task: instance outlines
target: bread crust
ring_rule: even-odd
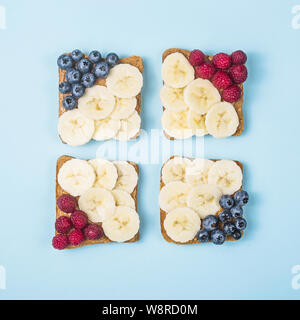
[[[160,218],[161,232],[164,238],[167,242],[171,242],[177,244],[183,245],[192,244],[201,244],[201,242],[197,240],[196,236],[194,239],[184,243],[174,241],[168,236],[164,227],[164,221],[168,213],[161,209],[160,210]],[[160,190],[165,186],[164,182],[162,180],[162,170],[165,164],[171,159],[178,156],[171,156],[163,165],[161,168],[160,179]],[[237,165],[238,165],[241,169],[243,173],[243,165],[240,161],[235,161]],[[226,236],[226,240],[224,241],[235,241],[232,236]],[[220,209],[216,214],[219,215],[219,213],[224,209]],[[185,157],[191,160],[193,160],[196,158],[193,158]],[[209,159],[212,161],[219,161],[216,159]],[[242,231],[242,235],[243,237],[243,233]]]
[[[238,115],[239,121],[239,125],[236,131],[232,136],[239,136],[243,132],[244,126],[244,119],[242,110],[243,102],[244,91],[243,84],[242,84],[237,85],[241,88],[241,96],[239,100],[233,103],[233,105]],[[172,48],[165,50],[162,55],[162,62],[164,61],[167,56],[173,53],[177,52],[181,53],[188,59],[190,55],[190,51],[188,50],[176,48]],[[175,138],[171,137],[164,131],[165,136],[169,139],[171,140],[175,140]],[[206,55],[206,59],[210,61],[214,58],[211,56]],[[222,90],[219,90],[220,94],[222,93]],[[165,110],[164,106],[162,110]]]
[[[56,219],[60,217],[61,216],[65,216],[69,217],[70,215],[63,212],[58,208],[57,204],[57,200],[61,195],[66,194],[67,194],[61,187],[58,182],[58,173],[60,169],[65,162],[69,160],[74,159],[74,157],[63,155],[57,159],[56,170]],[[78,246],[68,245],[67,249],[73,249],[89,245],[101,243],[106,243],[113,242],[115,241],[112,241],[104,235],[103,237],[97,240],[85,240],[79,245]],[[137,190],[138,186],[137,185],[131,194],[135,202],[136,210],[138,210],[137,203]],[[125,242],[137,242],[139,239],[139,231],[133,238]],[[126,161],[129,163],[134,166],[138,175],[139,175],[139,168],[137,164],[133,162],[129,161]],[[102,226],[102,223],[95,223],[101,226]],[[80,196],[76,197],[76,198],[78,202],[79,197]],[[78,206],[77,204],[76,211],[77,209],[79,210]],[[89,221],[89,223],[94,223],[90,221]],[[55,234],[59,234],[56,231]]]

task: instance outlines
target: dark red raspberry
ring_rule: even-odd
[[[84,228],[87,224],[88,223],[88,219],[87,214],[82,211],[78,210],[72,213],[70,217],[72,222],[75,229],[80,229]]]
[[[57,201],[57,205],[60,210],[66,213],[70,213],[74,212],[76,205],[76,199],[72,196],[68,194],[64,194],[58,198]]]
[[[214,66],[210,63],[203,63],[202,65],[198,66],[195,67],[196,75],[197,79],[199,77],[205,79],[211,79],[214,74],[216,70]]]
[[[57,234],[57,235],[53,237],[52,242],[52,246],[56,249],[60,250],[64,249],[68,246],[69,242],[68,240],[68,236],[64,234]]]
[[[71,231],[68,236],[68,241],[69,239],[70,244],[75,246],[80,244],[82,241],[83,243],[84,237],[83,233],[80,230],[76,229],[75,229]]]
[[[205,56],[203,52],[197,49],[196,49],[191,52],[189,57],[189,61],[192,66],[198,66],[205,62]]]
[[[222,95],[223,100],[224,100],[231,103],[239,100],[241,96],[241,90],[239,86],[235,85],[231,85],[231,86],[223,90]]]
[[[238,84],[242,83],[246,80],[248,75],[247,68],[243,65],[234,65],[229,69],[229,73],[231,77],[234,82],[234,83]]]
[[[236,51],[231,54],[231,58],[232,64],[236,65],[241,64],[245,64],[247,60],[247,56],[242,50],[238,50]]]
[[[96,240],[101,238],[104,234],[102,227],[96,224],[89,224],[84,230],[84,234],[87,239],[90,240]]]
[[[218,89],[225,89],[231,85],[232,83],[232,81],[230,77],[227,72],[223,71],[217,71],[213,77],[212,80],[213,85]]]
[[[228,54],[224,53],[219,53],[214,56],[212,61],[213,61],[214,66],[219,69],[224,69],[222,70],[228,69],[231,65],[231,58]]]
[[[69,232],[70,231],[72,227],[72,223],[69,217],[64,216],[60,216],[56,221],[55,224],[55,228],[57,232],[65,234]]]

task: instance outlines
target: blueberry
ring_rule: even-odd
[[[203,220],[203,225],[204,229],[206,229],[208,231],[212,231],[216,229],[217,229],[218,223],[218,218],[216,216],[212,215],[210,215],[206,216]]]
[[[242,206],[248,203],[249,199],[249,196],[247,192],[243,190],[241,190],[239,191],[234,194],[234,198],[236,205]]]
[[[60,56],[59,57],[57,60],[58,67],[63,70],[66,70],[73,67],[74,62],[72,58],[70,58],[72,57],[66,54],[64,54]]]
[[[67,71],[66,76],[67,81],[71,84],[75,83],[79,83],[81,78],[81,75],[79,71],[75,69],[72,68]]]
[[[230,211],[232,215],[233,219],[234,218],[242,217],[243,215],[243,208],[239,206],[235,206],[231,208]]]
[[[77,67],[77,69],[83,74],[90,72],[92,68],[92,64],[88,59],[84,58],[83,58],[78,62]]]
[[[244,230],[247,226],[247,221],[243,218],[237,218],[234,223],[235,223],[235,226],[237,230]]]
[[[109,65],[105,62],[99,62],[99,63],[95,65],[94,69],[94,73],[97,79],[98,78],[103,78],[107,77],[107,76],[109,72]]]
[[[83,85],[87,88],[88,88],[94,85],[96,79],[95,78],[94,74],[91,73],[87,73],[82,76],[82,81],[81,81]]]
[[[72,96],[68,96],[63,99],[63,105],[66,110],[71,110],[75,108],[77,104],[77,103],[76,99]]]
[[[72,93],[73,97],[78,98],[82,97],[85,91],[85,87],[83,85],[76,83],[72,85]]]
[[[217,245],[219,245],[223,244],[226,238],[226,237],[223,231],[221,230],[214,230],[213,232],[212,230],[211,236],[212,242]]]
[[[201,242],[208,242],[210,239],[210,235],[208,231],[206,230],[200,230],[197,236],[197,239]]]
[[[238,230],[236,230],[232,235],[232,236],[235,240],[239,240],[240,239],[242,235],[240,231]]]
[[[89,56],[89,60],[93,63],[98,63],[101,59],[102,58],[100,52],[96,50],[95,50],[91,52],[90,52]]]
[[[118,55],[114,53],[109,53],[106,57],[106,62],[107,62],[109,66],[113,67],[114,66],[118,63],[119,59]]]
[[[230,220],[232,218],[232,214],[228,211],[224,210],[221,213],[220,211],[219,217],[218,215],[220,221],[222,222],[226,222]]]
[[[71,56],[74,61],[78,62],[83,57],[83,53],[78,49],[76,49],[72,51]]]
[[[64,94],[69,93],[71,90],[71,86],[69,82],[61,82],[59,85],[59,92],[63,93]]]
[[[233,207],[234,203],[234,201],[232,197],[228,195],[223,195],[220,199],[219,204],[220,202],[220,206],[224,209],[228,209],[227,210]]]
[[[226,222],[224,225],[224,226],[223,230],[226,235],[230,235],[234,233],[236,230],[236,228],[234,224],[230,222]]]

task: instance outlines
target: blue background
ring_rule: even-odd
[[[1,153],[0,265],[5,267],[7,275],[7,290],[0,290],[0,299],[16,298],[21,299],[219,299],[300,299],[300,290],[292,290],[292,266],[300,264],[299,209],[299,109],[300,31],[292,28],[292,7],[300,1],[270,0],[184,1],[180,0],[124,1],[68,1],[0,0],[0,5],[6,7],[7,30],[0,30],[0,57]],[[139,211],[141,218],[141,239],[138,243],[88,246],[77,250],[57,251],[51,248],[55,217],[55,168],[57,156],[67,154],[87,159],[95,157],[100,142],[93,142],[81,147],[70,147],[62,144],[57,135],[58,79],[56,60],[59,54],[77,48],[87,51],[98,49],[104,54],[115,50],[121,57],[135,54],[143,57],[145,66],[142,113],[142,125],[145,130],[160,128],[161,105],[159,100],[161,55],[164,50],[171,47],[191,49],[199,48],[212,55],[221,51],[230,52],[241,48],[248,53],[249,77],[245,86],[245,130],[241,136],[218,140],[209,137],[205,139],[205,157],[237,159],[245,164],[245,186],[252,198],[246,209],[249,227],[242,241],[221,246],[205,245],[175,246],[164,241],[160,232],[158,200],[160,165],[142,164],[139,188]]]

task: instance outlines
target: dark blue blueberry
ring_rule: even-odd
[[[223,231],[221,230],[214,230],[213,232],[212,230],[211,236],[212,242],[217,245],[219,245],[223,244],[226,238],[226,237]]]
[[[74,62],[72,58],[70,58],[72,57],[66,54],[64,54],[60,56],[59,57],[57,60],[58,67],[63,70],[66,70],[73,67]]]
[[[249,196],[247,192],[243,190],[241,190],[239,191],[234,194],[234,198],[236,205],[241,206],[243,206],[247,204],[249,200]]]
[[[234,201],[232,197],[228,195],[223,195],[220,199],[219,204],[220,202],[220,206],[224,209],[227,210],[233,207],[234,205]]]
[[[76,49],[72,51],[71,56],[74,61],[78,62],[83,57],[83,53],[78,49]]]
[[[76,99],[72,96],[68,96],[63,99],[63,105],[66,110],[71,110],[75,108],[77,104],[77,103]]]
[[[99,62],[99,63],[95,65],[94,69],[94,73],[97,79],[98,78],[103,78],[107,77],[107,76],[109,72],[109,65],[105,62]]]
[[[204,229],[206,229],[208,231],[212,231],[216,229],[217,229],[218,225],[218,218],[216,216],[212,215],[210,215],[206,216],[203,220],[203,225]]]
[[[240,239],[242,235],[240,231],[238,230],[236,230],[232,235],[232,236],[235,240],[239,240]]]
[[[77,69],[83,74],[88,73],[90,72],[92,68],[92,64],[88,59],[84,58],[83,58],[78,62],[77,67]]]
[[[87,73],[82,76],[82,80],[81,81],[83,85],[87,88],[88,88],[94,85],[94,84],[96,80],[94,74],[90,73]]]
[[[74,83],[79,83],[81,79],[81,75],[79,71],[75,69],[71,68],[73,69],[69,69],[66,73],[66,79],[69,83],[73,84]]]
[[[210,239],[210,235],[208,231],[206,230],[200,230],[197,236],[198,241],[203,242],[208,242]]]
[[[224,225],[224,226],[223,230],[226,235],[230,235],[234,233],[236,230],[236,228],[234,224],[230,222],[226,222]]]
[[[119,59],[118,55],[114,53],[109,53],[106,57],[106,61],[110,67],[112,67],[116,65],[118,63]]]
[[[242,217],[243,215],[243,208],[239,206],[235,206],[231,208],[230,211],[232,215],[233,219],[234,218]]]
[[[83,85],[76,83],[72,85],[72,93],[73,97],[78,98],[82,97],[85,91],[85,87]]]
[[[97,63],[100,62],[101,58],[102,58],[100,52],[96,50],[92,50],[94,51],[90,52],[89,56],[89,60],[93,63]]]
[[[222,222],[226,222],[230,220],[232,218],[232,214],[228,211],[224,210],[221,213],[220,211],[219,217],[218,215],[220,221]]]
[[[237,230],[244,230],[247,226],[247,221],[243,218],[237,218],[234,223]]]
[[[63,93],[64,94],[69,93],[71,90],[71,86],[69,82],[61,82],[59,85],[59,92]]]

